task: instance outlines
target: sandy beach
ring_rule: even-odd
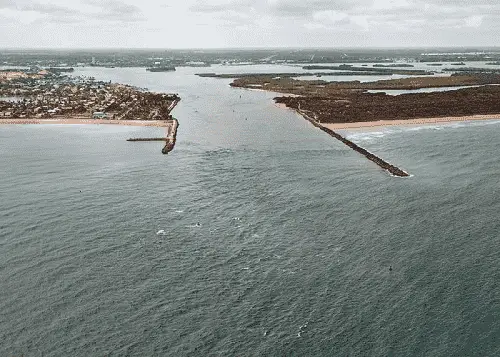
[[[21,124],[80,124],[103,125],[114,125],[137,126],[164,127],[169,127],[169,123],[167,121],[135,120],[122,120],[100,119],[92,119],[70,118],[39,119],[25,119],[0,119],[0,125]]]
[[[319,123],[323,126],[332,130],[345,129],[365,129],[389,126],[409,126],[407,125],[416,126],[422,125],[443,124],[457,122],[487,120],[500,120],[500,114],[491,114],[487,115],[478,115],[454,117],[419,118],[418,119],[398,120],[385,120],[369,122],[338,123]]]

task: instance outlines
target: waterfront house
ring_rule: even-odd
[[[107,114],[104,112],[94,112],[93,115],[93,119],[103,119],[107,118]]]

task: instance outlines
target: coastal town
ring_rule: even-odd
[[[177,94],[153,93],[126,85],[107,82],[97,81],[92,78],[66,76],[56,71],[42,70],[38,71],[6,71],[0,72],[0,119],[28,119],[35,118],[39,119],[71,117],[76,118],[122,120],[168,120],[172,118],[170,113],[180,99]]]
[[[436,51],[428,52],[418,48],[392,49],[382,48],[377,50],[373,49],[332,49],[328,48],[292,49],[281,48],[281,49],[236,49],[218,50],[214,49],[194,50],[151,49],[107,50],[83,50],[62,51],[6,49],[0,52],[0,66],[19,67],[32,67],[36,66],[57,67],[84,67],[88,66],[112,68],[129,67],[209,67],[213,65],[285,64],[316,65],[355,63],[376,63],[378,69],[395,67],[395,63],[399,68],[409,68],[416,63],[426,63],[429,68],[433,68],[443,66],[442,62],[449,62],[452,67],[464,66],[466,62],[476,62],[483,61],[492,67],[500,62],[500,53],[496,50],[482,50],[472,49],[460,51]]]

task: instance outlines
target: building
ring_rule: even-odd
[[[104,119],[108,117],[106,113],[104,112],[94,112],[93,115],[93,119]]]

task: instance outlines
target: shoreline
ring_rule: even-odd
[[[340,123],[317,123],[331,130],[346,129],[366,129],[382,127],[397,126],[416,126],[438,124],[447,124],[457,122],[477,121],[496,120],[500,120],[500,114],[495,114],[485,115],[479,114],[481,115],[458,116],[426,118],[391,120],[370,121],[364,122]]]
[[[53,124],[78,125],[84,124],[87,125],[118,125],[131,126],[154,127],[169,127],[168,121],[138,120],[124,120],[102,119],[82,119],[67,117],[68,118],[46,119],[29,119],[25,118],[21,119],[0,119],[0,125],[41,125]]]
[[[279,92],[271,90],[266,89],[263,87],[233,87],[235,88],[244,90],[260,92],[273,93],[277,95],[279,95],[283,97],[302,97],[302,95],[290,93],[283,92]]]

